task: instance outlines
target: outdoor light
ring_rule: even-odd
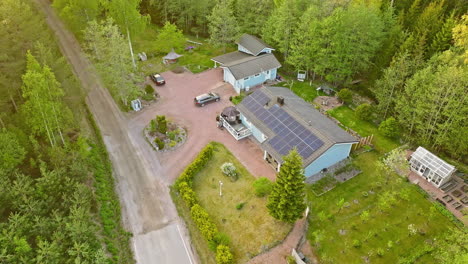
[[[221,181],[219,181],[220,188],[220,192],[219,195],[222,196],[222,188],[223,182]]]

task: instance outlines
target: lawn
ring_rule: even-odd
[[[346,106],[341,106],[331,110],[328,113],[347,127],[357,132],[360,136],[364,137],[369,136],[373,134],[374,138],[373,142],[375,149],[381,153],[387,153],[400,145],[397,142],[384,136],[378,131],[378,127],[374,124],[366,121],[361,120],[358,118],[353,110]]]
[[[158,34],[159,28],[154,25],[150,25],[144,30],[146,31],[133,39],[135,54],[144,51],[148,56],[148,60],[144,62],[139,61],[139,66],[144,75],[148,75],[153,72],[162,72],[173,69],[179,66],[184,66],[192,72],[194,73],[198,73],[214,67],[214,62],[210,59],[226,52],[224,52],[223,48],[218,48],[213,46],[205,39],[198,39],[192,36],[186,35],[187,39],[195,41],[204,44],[200,45],[187,42],[185,46],[192,46],[195,48],[191,51],[176,51],[184,57],[179,58],[178,62],[170,65],[164,65],[162,62],[162,57],[166,54],[155,54],[155,48],[157,45],[156,39]],[[234,47],[227,47],[226,53],[234,50]]]
[[[266,208],[266,198],[259,198],[254,195],[254,191],[252,185],[255,179],[227,149],[222,144],[216,144],[213,158],[203,170],[194,177],[193,188],[196,193],[200,203],[207,211],[213,219],[220,232],[227,234],[231,239],[231,247],[237,263],[244,263],[253,256],[262,252],[268,248],[273,246],[285,238],[292,226],[276,220],[269,215]],[[240,174],[239,180],[233,182],[221,173],[220,166],[226,162],[230,162],[234,164]],[[222,190],[223,196],[219,197],[219,181],[223,182]],[[242,203],[245,203],[242,209],[238,210],[236,206]]]
[[[423,254],[425,243],[439,236],[450,227],[455,226],[448,219],[437,211],[430,208],[434,205],[428,200],[416,189],[417,187],[405,181],[402,177],[395,175],[390,175],[387,182],[386,178],[376,173],[375,165],[379,157],[378,152],[372,151],[360,155],[354,159],[354,163],[362,170],[361,174],[348,181],[338,185],[331,191],[319,197],[315,196],[312,191],[312,186],[307,187],[308,200],[311,206],[311,218],[308,236],[320,260],[324,263],[364,263],[364,257],[368,257],[371,263],[397,263],[403,259],[414,259],[415,263],[437,263],[431,253]],[[386,192],[393,192],[396,200],[392,203],[381,196]],[[382,212],[378,206],[384,200],[392,204]],[[368,210],[370,218],[364,222],[360,216],[364,210]],[[341,211],[337,205],[338,201],[343,198],[347,204]],[[417,232],[411,236],[408,227],[411,223]],[[378,256],[379,250],[382,256]]]
[[[276,86],[285,87],[291,89],[294,93],[302,98],[307,102],[311,102],[318,96],[326,96],[326,94],[321,91],[317,91],[316,88],[320,85],[318,84],[313,82],[311,83],[308,81],[301,82],[296,80],[290,80],[288,81],[281,82],[276,85]],[[292,85],[291,87],[291,83],[292,81]]]

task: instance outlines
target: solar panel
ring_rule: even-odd
[[[265,110],[265,105],[270,101],[269,97],[261,91],[255,91],[254,93],[246,97],[241,103],[270,129],[276,134],[266,142],[280,155],[287,155],[292,148],[296,147],[300,155],[305,159],[306,159],[324,144],[321,140],[317,138],[314,134],[303,125],[296,120],[283,109],[276,104]]]

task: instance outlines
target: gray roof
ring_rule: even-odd
[[[306,167],[336,143],[351,143],[358,142],[355,138],[340,128],[339,126],[319,112],[308,103],[286,88],[280,87],[263,87],[253,93],[262,92],[270,98],[268,105],[272,104],[276,104],[276,98],[280,96],[284,98],[284,104],[281,108],[319,139],[324,143],[309,156],[303,158],[303,165]],[[249,110],[243,100],[237,107],[242,114],[269,138],[262,143],[262,147],[277,160],[282,162],[282,155],[277,152],[271,145],[269,140],[276,136],[276,133],[265,123],[260,120],[254,113]]]
[[[184,55],[177,54],[174,50],[173,48],[167,55],[162,58],[164,59],[173,60],[183,56]]]
[[[435,155],[424,148],[420,146],[416,150],[411,156],[412,158],[416,160],[435,173],[443,178],[449,177],[456,170],[455,167],[447,163]]]
[[[268,48],[273,49],[272,47],[267,44],[262,40],[252,35],[247,34],[243,34],[237,43],[241,45],[248,50],[253,54],[256,56],[265,48]]]
[[[228,53],[211,59],[219,63],[220,63],[222,67],[225,67],[229,69],[235,78],[237,80],[257,74],[268,70],[275,69],[281,67],[281,65],[274,55],[270,53],[259,55],[261,56],[252,56],[242,52],[237,51]]]

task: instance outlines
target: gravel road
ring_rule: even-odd
[[[82,52],[78,42],[72,34],[67,30],[54,12],[47,0],[35,0],[43,13],[50,28],[55,32],[63,54],[71,65],[87,94],[86,101],[100,129],[112,162],[117,186],[117,191],[120,198],[125,228],[134,234],[131,243],[137,263],[186,264],[192,264],[196,262],[190,244],[186,229],[179,218],[168,192],[167,183],[161,175],[161,166],[155,153],[146,149],[130,130],[129,123],[103,85],[92,66]]]

